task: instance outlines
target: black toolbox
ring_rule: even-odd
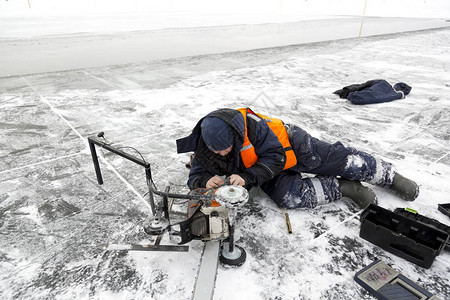
[[[373,204],[371,204],[365,209],[361,215],[361,220],[360,237],[380,247],[389,252],[425,268],[430,268],[436,256],[440,254],[449,238],[449,234],[445,232],[419,222],[402,215],[393,212]]]
[[[450,217],[450,203],[447,203],[443,204],[438,204],[438,210],[449,217]]]
[[[421,215],[417,212],[402,208],[397,208],[393,211],[396,213],[402,215],[411,219],[432,227],[445,232],[450,236],[450,226],[448,226],[434,219]],[[449,237],[445,246],[445,250],[450,251],[450,239]]]

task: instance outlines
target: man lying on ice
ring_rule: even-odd
[[[332,144],[314,138],[298,126],[284,123],[280,120],[258,114],[247,108],[239,109],[220,109],[210,113],[198,121],[190,136],[177,140],[178,153],[194,152],[191,169],[189,174],[188,185],[191,189],[200,188],[214,188],[224,184],[224,176],[228,177],[232,185],[239,185],[248,188],[258,186],[281,207],[292,208],[314,207],[348,197],[362,208],[377,203],[377,197],[370,188],[362,185],[361,181],[390,189],[405,200],[412,201],[417,198],[419,191],[418,184],[397,173],[393,165],[369,154],[344,145],[339,142]],[[303,177],[302,173],[316,174],[316,177]]]

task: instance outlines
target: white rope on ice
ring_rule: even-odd
[[[86,75],[87,75],[111,87],[114,87],[114,85],[105,80],[94,75],[84,70],[82,72]]]
[[[447,153],[436,160],[430,163],[428,166],[429,167],[437,163],[446,157],[450,154],[450,152],[447,152]]]
[[[178,132],[184,129],[186,129],[186,126],[181,126],[173,129],[165,130],[164,132],[160,132],[152,134],[150,134],[142,136],[132,139],[121,142],[114,143],[114,145],[128,144],[128,143],[156,136],[162,134],[166,134],[172,132]]]
[[[33,167],[37,165],[45,164],[51,162],[71,157],[79,155],[83,153],[73,153],[75,154],[71,154],[63,156],[38,162],[22,166],[6,170],[2,171],[0,171],[0,174],[6,173],[19,170],[28,168]]]
[[[44,103],[62,120],[71,128],[74,133],[78,135],[78,137],[82,140],[87,150],[89,147],[87,139],[82,136],[70,123],[45,97],[41,95],[31,83],[23,76],[21,76],[28,86],[39,96],[40,100]],[[121,175],[119,173],[102,155],[99,155],[100,159],[107,165],[108,169],[110,169],[127,187],[129,189],[152,211],[151,206],[133,186]]]
[[[84,74],[93,78],[113,88],[117,88],[128,93],[128,91],[109,82],[101,78],[90,73],[86,71],[83,71]],[[154,109],[154,110],[167,117],[169,117],[167,114],[162,111],[158,109]],[[161,77],[163,77],[170,78],[170,77],[159,74],[153,71],[148,70],[148,72],[150,72],[156,74]]]
[[[83,138],[83,136],[69,123],[53,105],[35,89],[35,87],[31,85],[25,77],[21,76],[22,78],[31,89],[39,96],[41,101],[43,102],[57,115],[71,128],[73,132],[79,136],[83,141],[85,144],[87,148],[88,145],[87,140]]]

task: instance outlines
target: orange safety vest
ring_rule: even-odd
[[[247,128],[247,114],[252,114],[266,121],[269,127],[274,133],[277,137],[279,141],[282,145],[285,151],[286,155],[286,160],[284,170],[292,167],[297,164],[297,159],[291,145],[289,141],[289,137],[283,122],[279,119],[274,118],[270,118],[264,115],[255,113],[249,108],[241,108],[237,110],[243,115],[245,123],[245,137],[243,146],[240,151],[241,156],[244,164],[246,168],[248,168],[255,164],[258,160],[254,147],[251,143],[248,137]]]

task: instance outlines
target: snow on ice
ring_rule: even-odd
[[[409,207],[450,226],[450,220],[437,210],[437,204],[449,202],[450,152],[450,112],[449,105],[450,29],[444,28],[431,30],[226,53],[157,60],[138,63],[0,78],[1,128],[0,153],[0,299],[190,299],[203,246],[201,241],[190,242],[190,252],[118,252],[102,250],[95,245],[107,243],[150,243],[155,241],[143,232],[141,225],[150,212],[146,199],[145,173],[143,169],[105,151],[101,152],[104,185],[97,184],[86,138],[104,130],[106,140],[116,145],[135,147],[151,163],[154,182],[160,190],[170,185],[172,191],[187,192],[186,184],[188,155],[176,155],[175,140],[189,133],[199,117],[219,107],[250,107],[256,111],[299,125],[316,137],[332,142],[338,141],[377,155],[395,164],[400,172],[416,180],[422,193],[415,202],[407,203],[382,188],[374,187],[381,206],[392,210],[398,207]],[[247,252],[247,262],[239,268],[219,267],[214,299],[373,299],[353,279],[354,274],[378,257],[443,299],[450,299],[450,254],[444,251],[428,271],[359,238],[359,210],[347,199],[314,209],[289,210],[293,233],[288,235],[283,213],[264,195],[257,194],[237,213],[236,240]],[[405,99],[376,105],[355,106],[331,93],[346,85],[383,77],[391,83],[402,81],[414,87]],[[165,236],[160,244],[170,244]]]

